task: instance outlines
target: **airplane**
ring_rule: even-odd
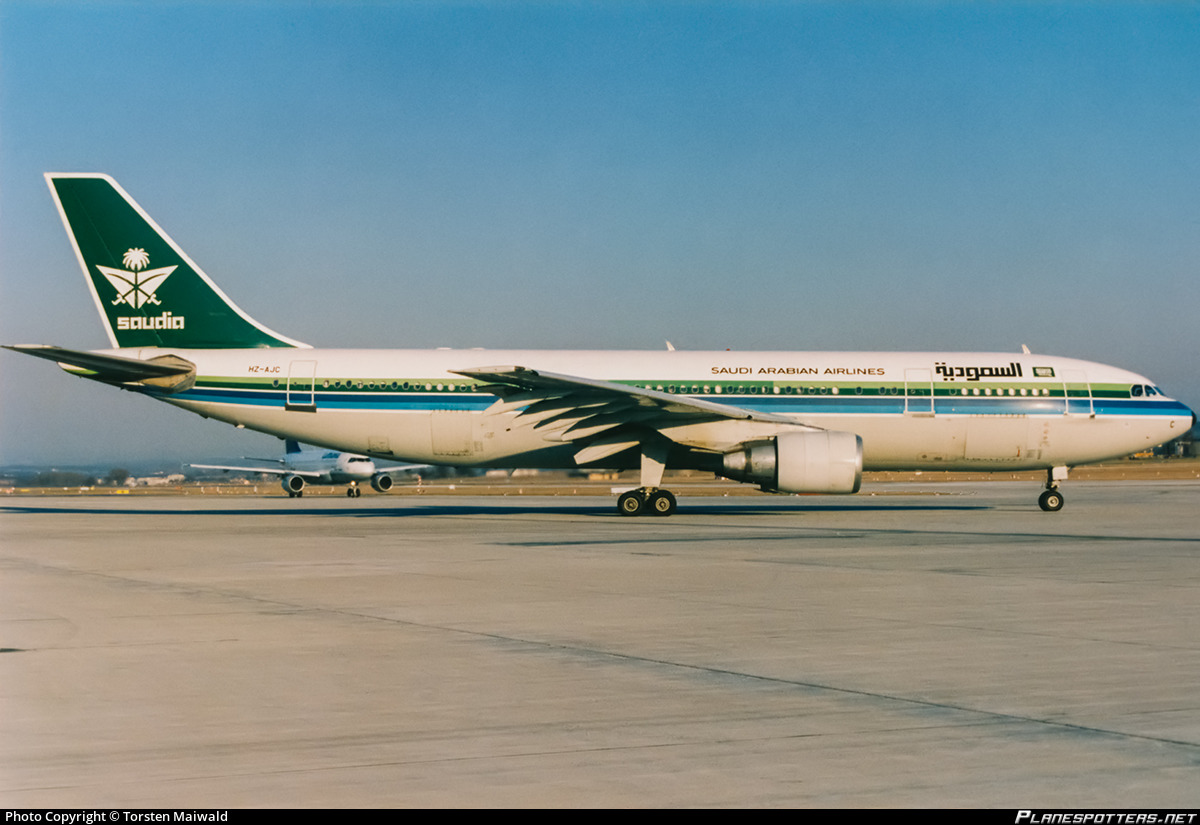
[[[853,494],[860,489],[863,470],[1043,470],[1046,475],[1038,506],[1052,512],[1064,506],[1059,486],[1073,466],[1126,456],[1181,436],[1196,422],[1193,412],[1141,375],[1103,364],[1049,355],[955,352],[512,351],[318,349],[269,329],[241,310],[114,180],[105,174],[45,174],[112,347],[88,352],[44,345],[15,345],[8,348],[57,363],[69,373],[133,391],[215,420],[362,456],[464,467],[637,469],[640,485],[616,499],[621,515],[669,515],[676,511],[676,497],[661,485],[665,468],[705,470],[776,493]]]
[[[378,470],[374,461],[369,457],[333,450],[314,449],[304,450],[295,439],[285,439],[285,453],[282,459],[247,459],[274,463],[275,467],[196,464],[185,465],[191,468],[254,472],[280,475],[282,487],[289,497],[302,497],[305,484],[341,485],[348,484],[346,496],[354,498],[362,496],[359,482],[368,482],[376,492],[388,492],[393,486],[391,472],[417,468],[424,465],[398,465]]]

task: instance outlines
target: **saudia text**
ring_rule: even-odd
[[[147,317],[137,316],[121,316],[117,318],[119,330],[160,329],[185,329],[185,316],[175,316],[170,312],[165,312],[158,316]]]
[[[847,376],[862,375],[884,375],[886,371],[882,368],[857,368],[831,367],[823,369],[812,367],[762,367],[756,368],[744,366],[740,367],[712,367],[710,372],[714,375],[839,375]]]
[[[124,811],[117,810],[101,811],[76,811],[48,810],[46,811],[5,811],[4,822],[9,823],[54,823],[58,825],[93,825],[97,823],[228,822],[228,811],[178,810],[169,812]]]
[[[1022,378],[1022,368],[1020,363],[1012,362],[1008,365],[1003,367],[949,366],[943,362],[936,362],[934,372],[942,376],[944,381],[951,381],[957,378],[964,378],[968,381],[977,381],[983,378]]]

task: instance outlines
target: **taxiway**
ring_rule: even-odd
[[[684,498],[672,519],[621,519],[609,498],[263,498],[171,497],[9,498],[0,504],[0,798],[7,807],[464,806],[804,806],[1195,807],[1200,801],[1200,482],[1068,483],[1066,510],[1043,514],[1030,484],[877,485],[856,498]]]

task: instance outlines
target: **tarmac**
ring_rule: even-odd
[[[1068,482],[1062,512],[1040,512],[1031,482],[872,484],[855,497],[682,497],[675,517],[623,519],[609,497],[341,496],[12,497],[0,503],[0,806],[116,808],[487,806],[1197,808],[1200,799],[1200,481]]]

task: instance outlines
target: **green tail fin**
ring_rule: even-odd
[[[207,349],[308,346],[264,327],[238,308],[111,177],[97,174],[49,174],[45,175],[113,346]]]

